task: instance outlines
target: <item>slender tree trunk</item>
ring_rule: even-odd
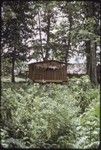
[[[66,66],[67,68],[68,61],[68,57],[70,46],[71,40],[71,36],[72,24],[72,18],[70,13],[68,18],[69,20],[69,30],[68,41],[68,45],[66,49],[65,56],[65,60]]]
[[[14,84],[15,80],[14,70],[15,66],[15,48],[12,54],[12,65],[11,76],[12,74],[11,78],[11,82],[13,82]]]
[[[86,65],[87,75],[89,75],[90,77],[91,72],[91,68],[90,57],[90,53],[91,45],[91,41],[90,40],[86,41],[85,45],[86,43]]]
[[[49,12],[48,11],[47,22],[47,38],[46,51],[45,59],[46,61],[49,57],[49,48],[50,36],[50,19],[51,17]]]
[[[101,64],[98,64],[97,67],[97,81],[100,85],[101,81]]]
[[[97,72],[96,67],[97,69],[96,64],[96,43],[94,43],[93,45],[92,43],[91,56],[91,65],[92,63],[91,68],[92,71],[91,76],[91,82],[95,85],[97,85],[98,84],[97,79]]]
[[[39,33],[41,46],[41,53],[43,60],[44,58],[44,57],[42,45],[42,39],[41,28],[40,15],[40,11],[38,9],[38,14],[39,26]]]

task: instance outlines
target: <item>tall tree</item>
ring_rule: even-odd
[[[97,74],[96,67],[97,69],[96,65],[97,61],[96,63],[97,46],[98,40],[97,40],[99,36],[99,31],[98,33],[99,25],[99,6],[97,11],[96,7],[98,6],[97,3],[91,2],[86,2],[84,3],[85,15],[87,24],[85,25],[88,27],[90,26],[90,30],[89,27],[87,30],[92,33],[92,37],[89,36],[88,38],[90,39],[88,40],[92,42],[88,42],[87,53],[87,55],[89,55],[87,58],[87,70],[88,68],[90,69],[86,71],[90,73],[89,74],[91,80],[94,85],[97,85]],[[96,14],[98,15],[96,20]],[[90,20],[94,21],[92,22],[92,24]]]
[[[53,5],[52,4],[54,3],[50,2],[45,2],[44,12],[44,16],[43,20],[45,20],[46,24],[45,28],[46,40],[46,48],[45,52],[46,50],[44,60],[50,59],[49,58],[49,53],[51,48],[50,44],[51,46],[50,42],[51,34],[50,36],[51,26],[53,16],[53,12],[52,8],[53,10]]]
[[[11,72],[12,76],[12,82],[15,82],[14,70],[15,66],[15,62],[17,59],[24,60],[26,59],[26,54],[27,48],[26,41],[31,35],[31,30],[29,26],[29,23],[31,27],[31,17],[32,19],[30,12],[31,11],[30,4],[28,2],[14,1],[5,1],[2,5],[2,43],[3,55],[2,53],[3,58],[7,58],[9,57],[12,63],[12,67]],[[5,54],[4,51],[6,47],[7,51]]]
[[[85,48],[86,53],[86,57],[87,63],[86,65],[87,75],[89,75],[90,77],[91,73],[91,65],[90,61],[91,63],[90,58],[91,45],[91,41],[90,40],[86,40],[88,41],[85,41],[86,49]]]
[[[39,26],[39,33],[41,46],[41,50],[42,58],[44,59],[43,51],[42,40],[42,32],[41,25],[40,16],[41,18],[40,12],[41,14],[40,9],[38,9],[38,14]]]

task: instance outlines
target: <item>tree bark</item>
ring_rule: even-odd
[[[97,80],[97,76],[96,63],[96,43],[92,44],[91,45],[91,41],[89,40],[90,41],[86,41],[86,49],[87,61],[86,65],[87,71],[87,76],[88,74],[93,85],[97,85],[98,84]],[[92,45],[92,47],[90,46]]]
[[[96,43],[94,43],[92,44],[91,55],[91,81],[93,84],[94,85],[98,85],[97,78],[97,72],[96,68],[97,70],[96,63]]]
[[[98,64],[97,67],[97,81],[100,85],[101,81],[101,64]]]
[[[71,39],[71,35],[72,23],[72,18],[70,13],[68,18],[69,20],[69,30],[68,39],[68,43],[65,54],[65,60],[66,66],[67,68],[68,60],[68,56],[70,47]]]
[[[85,45],[86,43],[86,65],[87,75],[89,75],[90,77],[91,72],[91,68],[90,57],[90,53],[91,45],[91,41],[90,40],[86,41]]]
[[[42,39],[41,28],[40,15],[40,11],[38,9],[38,14],[39,26],[39,33],[41,46],[41,53],[43,60],[44,58],[42,45]]]
[[[91,44],[91,40],[89,39],[90,40],[86,42],[86,47],[87,61],[87,74],[88,74],[93,85],[97,85],[98,84],[97,82],[97,78],[96,63],[96,43],[94,43],[93,39]],[[96,21],[95,16],[95,6],[94,2],[84,2],[85,14],[86,18],[88,19],[90,17],[95,19]],[[93,25],[94,33],[96,33],[97,29],[97,24],[95,25],[91,24]]]
[[[51,15],[50,17],[50,12],[48,10],[47,19],[47,37],[46,50],[45,60],[48,60],[49,56],[49,48],[50,36],[50,21]]]
[[[11,82],[13,82],[14,84],[15,80],[14,70],[15,66],[15,47],[14,50],[12,53],[12,64],[11,77]]]

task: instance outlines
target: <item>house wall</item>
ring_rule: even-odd
[[[29,65],[29,78],[33,80],[33,81],[40,80],[40,81],[42,80],[51,81],[55,81],[53,82],[58,81],[56,82],[61,81],[66,81],[67,79],[66,69],[65,66],[61,66],[64,64],[60,64],[55,62],[49,62],[47,63],[37,64]],[[59,69],[53,69],[48,67],[56,67]]]

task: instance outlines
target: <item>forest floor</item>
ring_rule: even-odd
[[[15,77],[15,82],[27,82],[27,79],[19,77]],[[3,82],[11,82],[11,77],[9,76],[4,76],[6,77],[2,77],[1,80]]]

